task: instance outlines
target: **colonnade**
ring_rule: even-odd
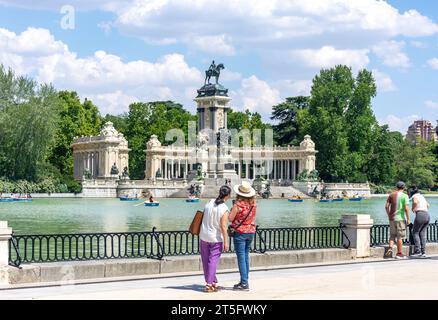
[[[261,160],[257,160],[247,161],[243,160],[239,161],[236,165],[236,172],[240,178],[249,179],[254,179],[258,175],[270,179],[277,180],[275,179],[291,180],[295,180],[298,174],[299,170],[299,160],[271,160],[267,161]]]
[[[162,178],[167,179],[176,179],[180,178],[182,179],[186,179],[188,175],[188,173],[191,169],[191,165],[187,159],[162,159],[161,162],[161,166],[160,170],[162,174]]]
[[[91,174],[94,179],[99,175],[99,162],[101,158],[99,152],[89,152],[83,151],[85,152],[74,152],[74,164],[75,162],[74,171],[74,177],[81,176],[84,174],[85,170],[88,170]]]

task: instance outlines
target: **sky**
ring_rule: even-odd
[[[404,133],[409,125],[416,119],[438,120],[438,0],[310,0],[106,0],[35,1],[25,0],[0,0],[0,63],[40,82],[51,83],[59,90],[75,90],[83,98],[88,97],[99,107],[102,114],[119,114],[127,111],[130,103],[138,101],[173,100],[183,104],[190,112],[195,112],[195,91],[203,85],[205,72],[212,60],[225,65],[219,81],[229,90],[231,108],[239,111],[247,109],[258,112],[268,121],[272,106],[291,96],[309,94],[313,77],[323,68],[328,68],[338,64],[350,65],[354,73],[363,68],[373,71],[379,92],[373,102],[373,108],[379,122]]]

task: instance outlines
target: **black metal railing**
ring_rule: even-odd
[[[385,245],[389,244],[390,232],[390,226],[381,224],[379,225],[375,225],[371,227],[370,240],[371,246],[381,245]],[[429,224],[427,231],[427,242],[438,242],[438,220],[433,223]],[[407,232],[406,237],[403,242],[408,245],[412,240],[412,228],[407,228]]]
[[[166,256],[194,255],[199,254],[199,237],[193,235],[188,231],[156,231],[155,226],[151,232],[99,233],[67,234],[13,235],[9,242],[9,265],[19,266],[23,263],[35,263],[65,261],[74,261],[131,258],[144,258],[161,259]],[[314,249],[348,247],[350,243],[343,230],[343,225],[333,227],[309,227],[287,228],[258,228],[252,244],[251,253],[263,253],[267,251]],[[234,252],[234,244],[230,237],[230,249],[226,252]]]

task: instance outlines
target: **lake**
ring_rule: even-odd
[[[160,199],[160,207],[146,207],[137,202],[123,202],[117,199],[68,199],[40,198],[28,203],[22,202],[0,203],[0,220],[7,220],[16,234],[69,233],[107,232],[149,231],[155,226],[159,231],[176,230],[187,230],[197,209],[202,209],[207,200],[196,203],[186,203],[184,199]],[[260,227],[294,227],[339,225],[338,219],[344,214],[370,214],[376,224],[388,224],[384,207],[386,198],[374,198],[364,200],[360,202],[319,203],[314,200],[306,200],[302,203],[292,203],[284,199],[258,200],[257,223]],[[427,198],[431,205],[430,213],[433,221],[438,220],[438,198]],[[231,206],[231,200],[227,205]]]

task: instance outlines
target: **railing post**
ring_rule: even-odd
[[[373,225],[373,221],[370,217],[370,215],[360,214],[355,215],[343,215],[339,221],[343,225],[345,226],[343,230],[348,239],[343,239],[343,242],[350,240],[350,248],[356,249],[356,257],[358,258],[369,257],[371,252],[370,247],[370,230]]]
[[[8,266],[9,260],[9,240],[12,236],[12,228],[8,228],[8,222],[6,221],[0,221],[0,267]]]

